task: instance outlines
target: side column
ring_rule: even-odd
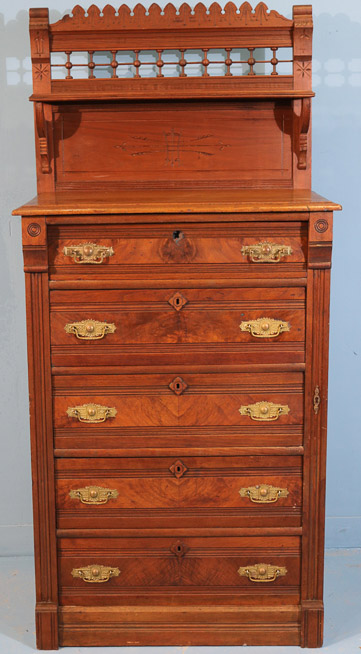
[[[332,244],[332,212],[310,213],[308,249],[308,269],[306,331],[305,423],[304,442],[305,453],[304,466],[303,511],[302,582],[302,632],[301,643],[303,647],[321,647],[323,639],[323,578],[324,556],[325,492],[326,458],[328,374],[330,275]]]
[[[31,453],[32,466],[35,563],[36,587],[36,632],[38,649],[58,649],[58,609],[55,502],[53,446],[52,402],[51,379],[49,305],[47,237],[45,217],[22,218],[24,266],[26,282],[27,334],[28,354],[30,410]]]

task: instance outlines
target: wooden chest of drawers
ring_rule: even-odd
[[[295,7],[293,22],[259,6],[251,16],[254,35],[273,45],[272,76],[244,78],[237,88],[228,74],[216,86],[207,72],[207,49],[203,49],[205,73],[199,80],[146,79],[131,87],[129,80],[93,80],[93,51],[109,42],[114,72],[121,63],[114,56],[123,48],[112,34],[111,8],[93,16],[90,28],[80,10],[49,27],[44,10],[32,10],[31,21],[36,111],[39,196],[15,212],[22,215],[27,304],[37,595],[37,647],[45,649],[65,645],[298,645],[316,647],[322,643],[323,524],[324,518],[329,286],[333,210],[341,208],[308,190],[310,178],[308,115],[311,92],[297,67],[303,55],[310,66],[310,52],[300,36],[311,39],[312,23],[309,7]],[[140,138],[146,153],[154,151],[155,173],[141,159],[145,152],[136,150],[128,157],[129,116],[121,121],[120,87],[125,95],[143,97],[142,110],[150,122]],[[264,141],[247,141],[245,126],[234,151],[248,164],[237,168],[238,181],[226,180],[226,153],[234,147],[228,134],[235,111],[264,130]],[[192,149],[184,134],[198,120],[197,137],[220,151],[213,162],[199,166],[200,149],[175,176],[179,155]],[[227,30],[213,5],[213,24],[233,43],[249,39],[246,2],[237,16],[228,5]],[[274,81],[276,51],[290,41],[294,49],[292,88],[289,79]],[[49,50],[60,51],[62,46],[67,55],[67,80],[49,82],[38,71],[51,64]],[[166,158],[162,168],[157,158],[158,108],[167,123],[180,119],[183,131],[166,133]],[[73,51],[89,48],[90,81],[71,79],[70,40]],[[151,46],[152,13],[148,17],[134,16],[134,42]],[[188,101],[168,104],[147,102],[150,93],[170,98],[181,89]],[[183,25],[176,28],[188,44],[193,23],[183,7]],[[216,105],[221,113],[217,134],[203,135],[203,120],[214,128]],[[104,152],[112,159],[118,151],[113,180]],[[157,189],[156,180],[169,170],[170,182]],[[167,9],[163,26],[168,29],[173,19]],[[202,95],[220,99],[201,105]],[[161,74],[163,48],[155,65]],[[127,185],[118,178],[123,164]],[[205,43],[202,31],[196,32],[199,43]]]

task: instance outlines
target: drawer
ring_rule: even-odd
[[[81,431],[96,434],[96,430],[105,428],[109,433],[124,428],[167,427],[230,427],[234,426],[255,427],[260,431],[267,430],[267,425],[301,425],[303,421],[303,373],[237,373],[189,374],[183,373],[181,378],[175,370],[174,374],[92,375],[62,375],[53,378],[54,409],[54,424],[56,430]]]
[[[95,605],[103,603],[118,605],[134,601],[141,602],[172,597],[172,604],[181,603],[188,597],[196,602],[207,596],[215,602],[218,595],[225,602],[265,604],[272,602],[289,604],[296,603],[299,598],[300,570],[300,538],[295,536],[273,537],[174,537],[170,536],[148,537],[137,537],[83,538],[58,538],[60,604],[72,604]]]
[[[52,276],[76,275],[80,277],[91,275],[121,275],[147,278],[149,274],[175,274],[187,270],[208,273],[226,273],[228,268],[236,267],[238,271],[277,274],[277,268],[285,273],[304,269],[307,245],[306,222],[244,222],[240,224],[182,224],[181,221],[162,225],[90,225],[49,227],[49,256],[50,272]]]
[[[164,356],[164,348],[149,350],[149,346],[168,346],[170,356],[174,358],[182,356],[177,345],[194,345],[200,349],[211,346],[213,354],[228,355],[222,348],[222,344],[233,347],[235,356],[254,360],[261,356],[276,361],[302,358],[305,334],[305,288],[292,288],[164,289],[81,291],[51,291],[51,336],[53,365],[69,365],[76,360],[77,364],[114,365],[114,357],[135,361],[140,357]],[[136,345],[138,349],[136,354],[129,345]],[[187,349],[183,348],[182,353],[186,355]]]
[[[301,525],[302,460],[300,456],[232,456],[219,457],[187,457],[67,459],[56,459],[56,483],[58,528],[132,528],[143,529],[152,528],[213,527],[216,519],[218,527],[296,527]]]

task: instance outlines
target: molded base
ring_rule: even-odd
[[[77,607],[59,607],[59,644],[63,646],[184,646],[199,645],[212,646],[269,645],[301,645],[301,614],[299,606],[269,607],[197,607],[165,607]]]

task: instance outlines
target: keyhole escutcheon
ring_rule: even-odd
[[[176,244],[179,244],[180,242],[184,237],[184,235],[182,231],[178,230],[174,230],[173,235],[173,239]]]

